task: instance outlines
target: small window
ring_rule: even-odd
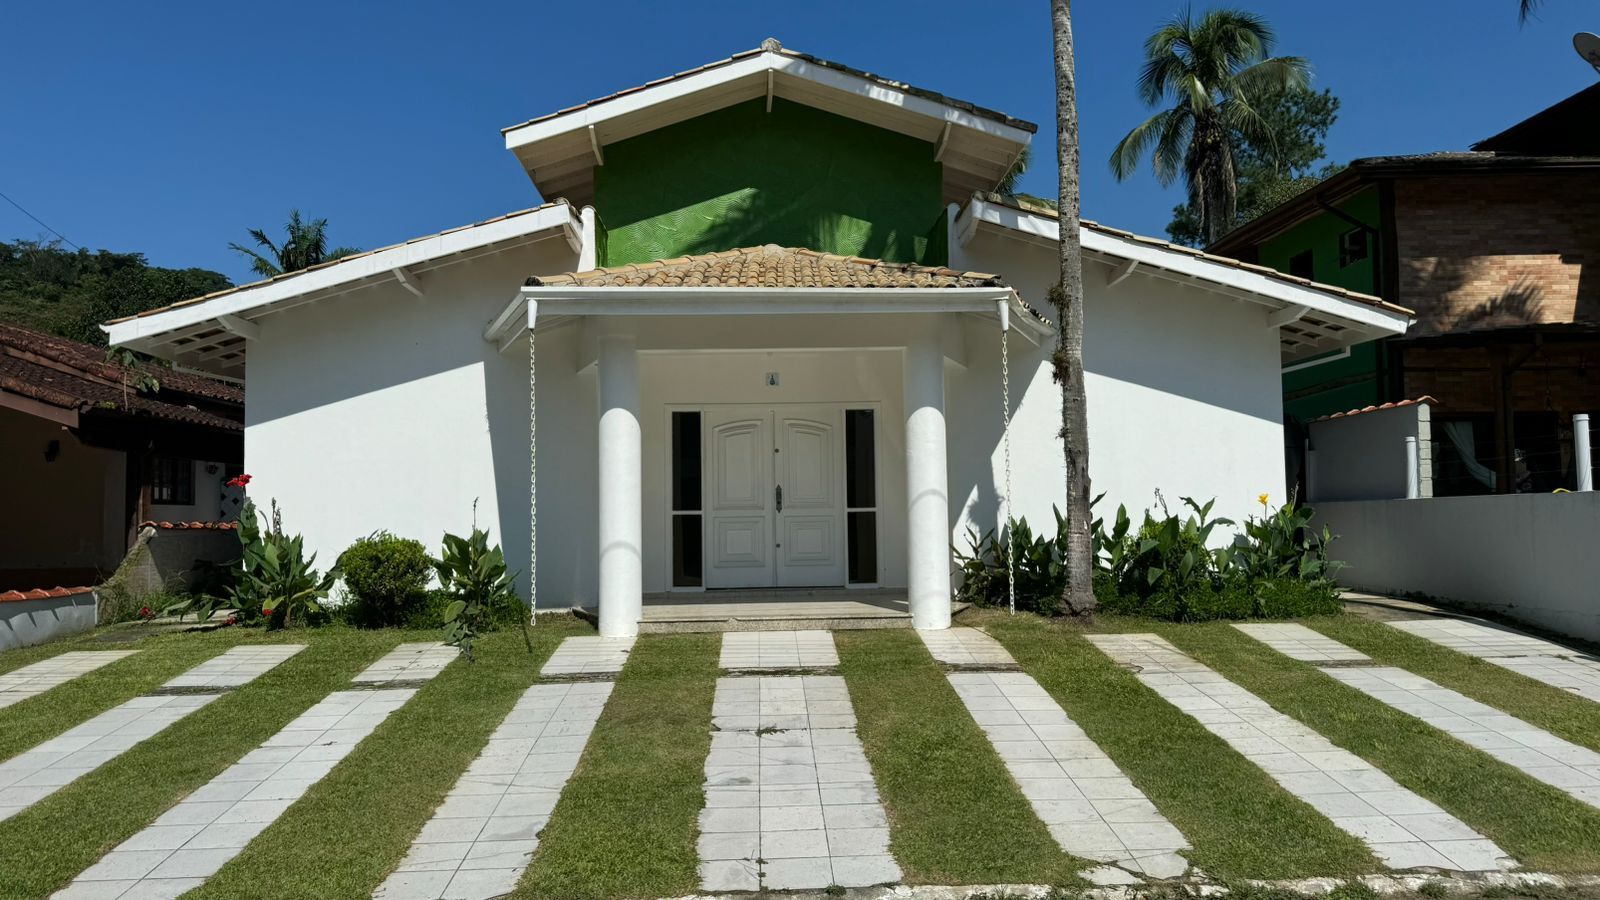
[[[1288,266],[1288,273],[1292,276],[1309,279],[1314,279],[1314,261],[1313,252],[1308,249],[1291,257]]]
[[[192,505],[194,501],[194,461],[186,458],[158,456],[152,460],[151,502],[155,504],[172,505]]]
[[[672,583],[674,587],[694,588],[703,586],[703,534],[702,503],[701,414],[697,411],[674,411],[671,415],[672,467]]]
[[[875,417],[872,409],[854,409],[845,412],[847,536],[847,577],[850,584],[869,584],[878,582],[877,555]]]
[[[1339,249],[1339,263],[1340,267],[1346,267],[1356,262],[1367,259],[1369,252],[1367,230],[1360,228],[1353,228],[1341,234]]]

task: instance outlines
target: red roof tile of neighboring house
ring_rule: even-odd
[[[1000,277],[990,274],[830,254],[807,249],[767,245],[560,274],[528,278],[528,286],[847,288],[927,288],[1004,287]]]
[[[230,531],[237,529],[237,523],[232,521],[222,522],[214,522],[192,521],[187,522],[153,521],[140,522],[140,528],[153,528],[167,530],[209,530]]]
[[[18,326],[0,323],[0,392],[13,393],[50,406],[83,413],[99,410],[136,416],[145,416],[232,431],[242,431],[243,390],[233,385],[200,376],[164,368],[152,368],[149,372],[161,386],[151,393],[138,390],[128,367],[107,360],[103,349]],[[210,408],[202,409],[194,404],[195,398]],[[230,416],[218,410],[232,411]]]
[[[21,601],[59,598],[92,592],[93,588],[84,586],[69,588],[59,586],[51,589],[34,589],[26,591],[11,590],[0,592],[0,602],[17,602]]]
[[[1428,403],[1438,403],[1437,399],[1429,395],[1424,395],[1415,399],[1404,399],[1400,401],[1385,403],[1326,415],[1311,421],[1318,422],[1344,418],[1367,413]]]

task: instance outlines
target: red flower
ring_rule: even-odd
[[[226,482],[226,486],[231,487],[246,488],[253,477],[248,474],[240,474]]]
[[[228,626],[232,626],[237,624],[237,617],[229,615],[226,619],[224,624]]]

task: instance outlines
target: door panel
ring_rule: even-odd
[[[705,412],[707,506],[704,587],[839,586],[846,584],[841,412],[838,408],[797,406],[776,408],[721,408]]]
[[[706,413],[709,452],[706,456],[708,492],[706,561],[704,583],[707,588],[751,587],[771,585],[773,562],[773,491],[771,477],[771,416],[769,410],[727,409]]]
[[[780,408],[775,413],[777,437],[777,484],[782,490],[782,504],[778,511],[777,584],[781,586],[839,586],[846,582],[841,524],[843,513],[838,465],[842,455],[836,409]]]

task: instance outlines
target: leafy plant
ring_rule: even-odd
[[[1207,548],[1211,534],[1217,525],[1232,525],[1234,521],[1224,518],[1208,519],[1215,500],[1202,505],[1187,496],[1181,500],[1194,514],[1182,519],[1169,513],[1159,491],[1156,496],[1165,516],[1158,520],[1147,511],[1137,532],[1132,531],[1131,521],[1124,506],[1120,506],[1112,529],[1108,534],[1101,519],[1091,524],[1092,540],[1098,565],[1109,573],[1118,591],[1122,594],[1140,596],[1161,592],[1183,592],[1213,585],[1215,577],[1224,565],[1218,552]]]
[[[957,596],[962,600],[981,607],[1009,605],[1007,558],[1014,553],[1015,564],[1010,573],[1015,582],[1017,608],[1052,616],[1058,611],[1066,580],[1065,556],[1066,522],[1059,510],[1054,509],[1056,528],[1054,534],[1035,534],[1025,518],[1011,520],[1003,537],[997,538],[992,530],[980,538],[974,530],[968,529],[968,551],[952,548],[963,580]]]
[[[1309,506],[1296,506],[1294,496],[1276,510],[1270,508],[1266,494],[1258,498],[1263,507],[1263,517],[1246,519],[1242,532],[1228,552],[1229,565],[1249,578],[1260,580],[1296,580],[1308,582],[1331,581],[1333,575],[1344,563],[1328,559],[1328,548],[1335,537],[1325,525],[1319,533],[1310,525],[1315,510]]]
[[[514,575],[509,572],[500,545],[489,546],[489,532],[474,526],[469,538],[445,533],[441,555],[434,563],[442,589],[450,599],[442,615],[447,642],[458,648],[471,660],[475,639],[493,623],[497,608],[503,608],[508,601],[520,603],[513,590]],[[522,622],[524,637],[531,653],[531,640],[527,633],[527,622],[524,616]]]
[[[421,542],[398,537],[386,531],[380,531],[359,539],[341,554],[338,561],[349,600],[344,610],[352,624],[368,628],[403,626],[411,622],[427,603],[428,582],[433,571],[433,564]]]
[[[301,535],[288,536],[283,532],[280,512],[274,500],[269,529],[261,529],[254,502],[247,499],[240,515],[238,529],[242,551],[242,570],[230,598],[240,611],[259,609],[271,629],[287,627],[296,623],[309,624],[325,612],[322,603],[341,574],[337,563],[321,576],[313,567],[316,555],[306,556]]]

